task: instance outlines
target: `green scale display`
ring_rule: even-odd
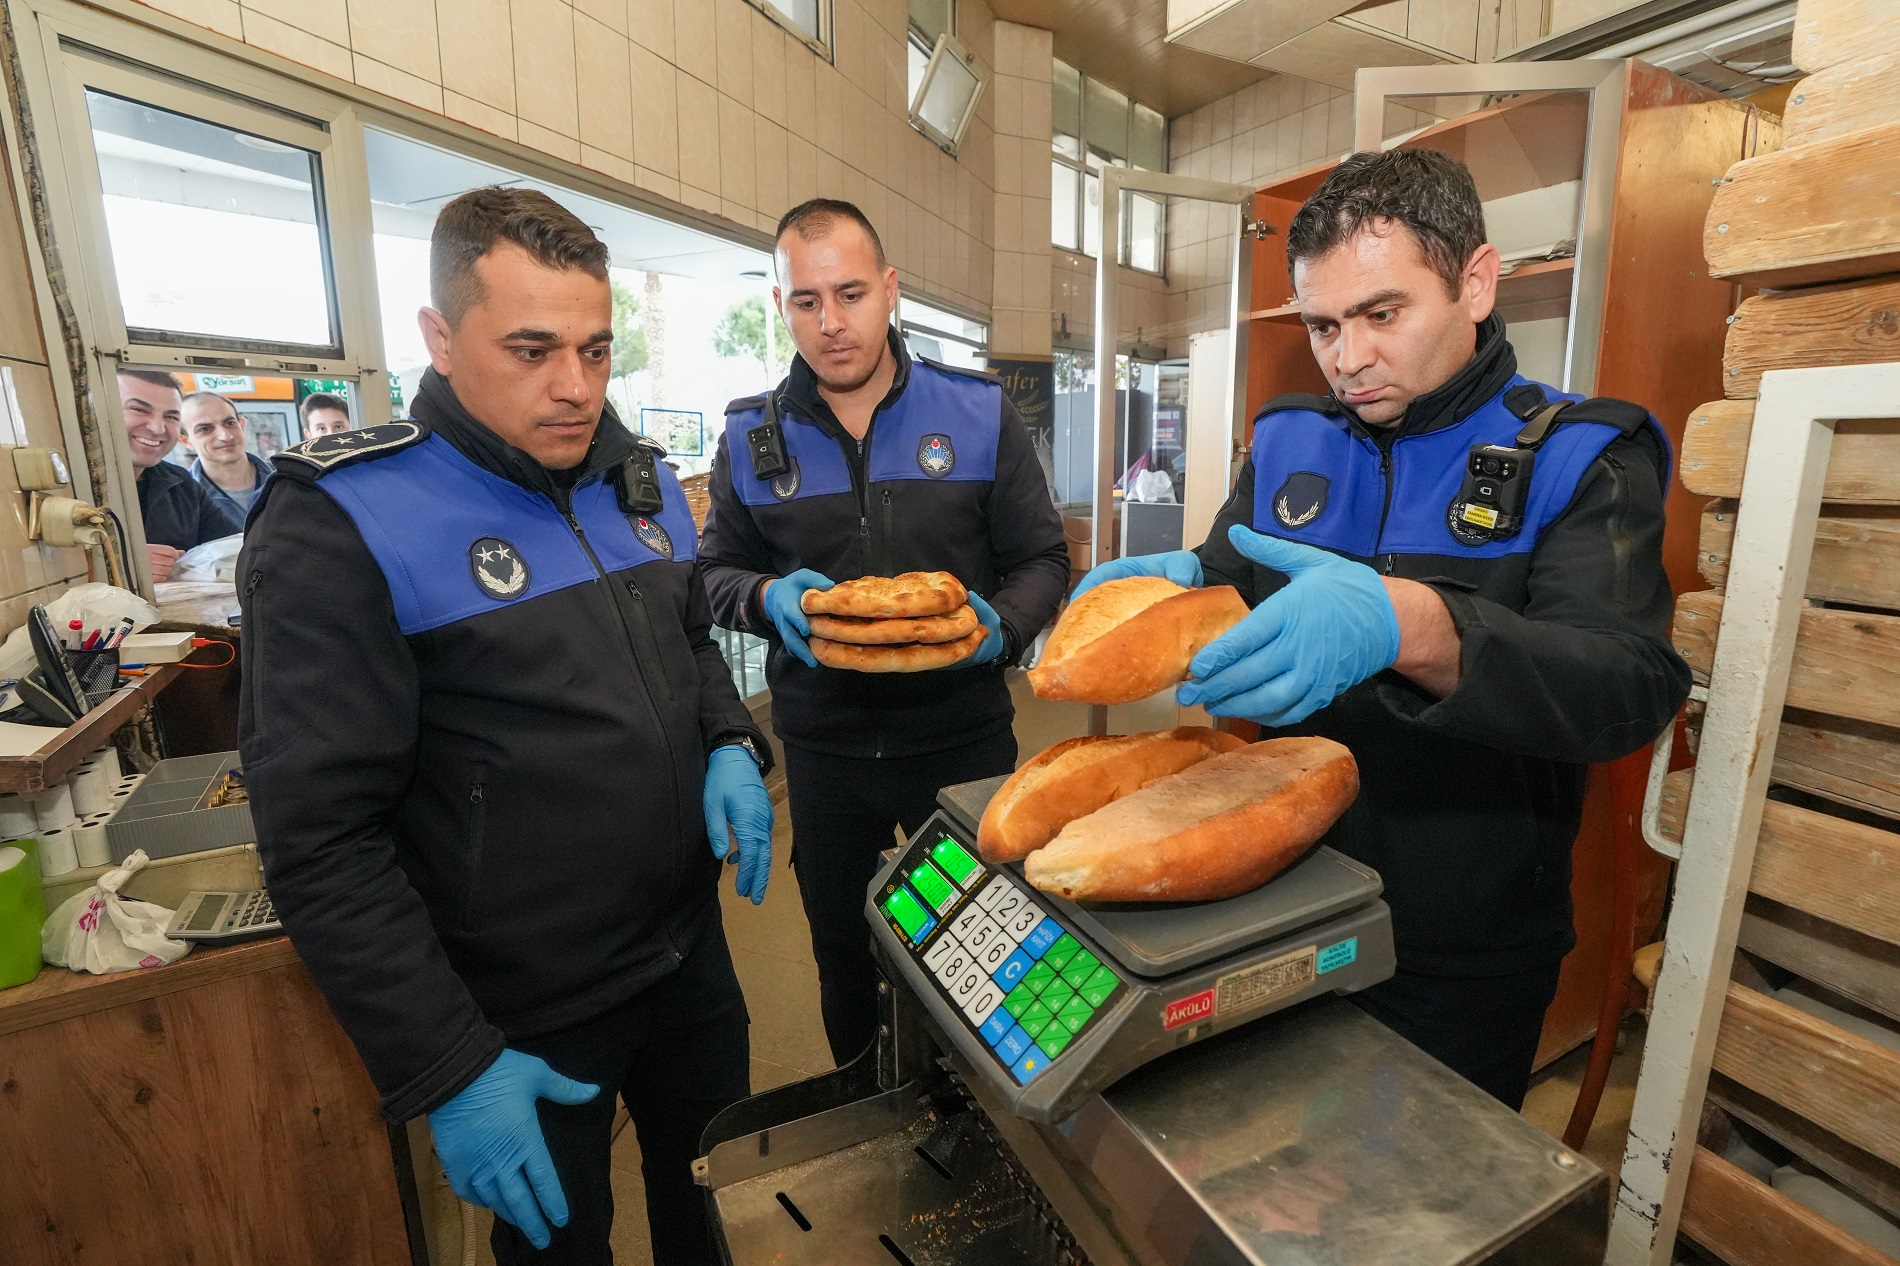
[[[944,788],[939,811],[888,860],[869,889],[866,911],[887,975],[916,994],[942,1035],[1027,1119],[1049,1124],[1068,1116],[1086,1097],[1161,1054],[1321,994],[1353,992],[1387,978],[1394,968],[1389,917],[1377,874],[1323,846],[1255,892],[1222,901],[1160,905],[1083,906],[1031,888],[1016,864],[993,866],[980,860],[973,840],[983,811],[1002,777]]]

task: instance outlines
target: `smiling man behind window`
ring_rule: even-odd
[[[182,394],[177,379],[165,371],[125,369],[115,375],[126,428],[127,446],[135,474],[152,580],[157,584],[168,580],[179,555],[195,546],[243,531],[241,517],[216,502],[185,468],[164,460],[181,439]]]

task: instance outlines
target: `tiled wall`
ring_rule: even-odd
[[[1020,355],[1048,355],[1050,351],[1051,302],[1049,149],[1052,126],[1052,37],[1049,31],[997,21],[994,40],[997,73],[990,90],[994,101],[996,167],[994,270],[991,340],[992,351]]]
[[[835,0],[835,66],[744,0],[148,0],[154,7],[340,78],[596,170],[663,196],[768,232],[787,207],[819,193],[853,200],[877,223],[893,263],[922,294],[987,316],[995,283],[996,193],[1021,175],[1000,165],[994,129],[1002,91],[987,92],[954,160],[907,123],[906,0]],[[959,0],[958,33],[988,72],[997,68],[996,22],[983,0]],[[1018,59],[1010,101],[1026,100],[1036,76]],[[1047,114],[1047,35],[1041,36],[1042,118]]]

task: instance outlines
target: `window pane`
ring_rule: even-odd
[[[111,249],[126,325],[134,330],[240,339],[249,342],[336,350],[341,342],[333,317],[316,190],[320,172],[316,153],[89,89],[86,94]]]
[[[819,0],[762,0],[764,5],[787,19],[790,23],[813,39],[820,39],[819,22]]]
[[[980,323],[942,309],[928,305],[908,296],[901,296],[899,314],[901,322],[907,327],[914,325],[925,327],[930,331],[948,335],[953,340],[963,340],[979,346],[987,345],[987,327]]]
[[[1137,103],[1134,107],[1133,132],[1130,157],[1131,165],[1144,170],[1167,171],[1166,134],[1166,119],[1157,112]]]
[[[1081,80],[1078,70],[1059,60],[1053,60],[1053,142],[1055,150],[1072,158],[1080,158],[1081,110]]]
[[[1129,245],[1127,264],[1131,267],[1152,272],[1159,272],[1163,246],[1163,204],[1160,199],[1137,193],[1130,193],[1125,211],[1128,219]]]
[[[1083,253],[1092,257],[1100,256],[1101,205],[1101,179],[1091,172],[1085,175],[1085,192],[1083,210]]]
[[[1089,151],[1109,160],[1127,160],[1129,152],[1128,99],[1122,94],[1092,79],[1085,80],[1085,137]]]
[[[918,91],[927,69],[931,49],[923,44],[914,33],[907,43],[908,79],[907,99],[912,109],[916,108]]]
[[[1077,219],[1081,172],[1058,162],[1052,164],[1052,204],[1051,238],[1053,246],[1074,251],[1079,247]]]
[[[971,103],[980,85],[980,81],[968,66],[946,49],[945,55],[938,59],[936,72],[928,88],[926,98],[915,112],[921,119],[947,138],[956,138]]]
[[[940,35],[953,33],[953,0],[909,0],[909,15],[911,27],[921,33],[932,47]]]

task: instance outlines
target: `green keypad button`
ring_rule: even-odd
[[[1075,1034],[1061,1023],[1055,1023],[1046,1027],[1036,1042],[1049,1057],[1054,1058],[1074,1040]]]
[[[1039,1000],[1053,1010],[1058,1011],[1075,997],[1075,990],[1065,982],[1057,980],[1046,988],[1040,996]]]
[[[1088,1001],[1091,1006],[1100,1007],[1112,993],[1117,982],[1113,973],[1105,967],[1098,967],[1095,971],[1078,991],[1079,995]]]
[[[1057,1012],[1057,1019],[1072,1032],[1078,1032],[1094,1013],[1094,1008],[1078,995]]]
[[[1064,980],[1079,991],[1090,977],[1101,966],[1100,961],[1086,950],[1082,950],[1073,957],[1067,965],[1060,970],[1059,974]]]
[[[1018,1019],[1023,1028],[1034,1038],[1054,1019],[1054,1011],[1038,1000],[1027,1008]]]
[[[1034,994],[1023,984],[1019,983],[1004,999],[1002,1005],[1011,1016],[1020,1020],[1023,1014],[1035,1001]]]
[[[1057,979],[1055,969],[1045,962],[1039,962],[1026,973],[1019,986],[1029,988],[1031,994],[1039,994],[1053,981]]]
[[[1050,965],[1059,972],[1081,950],[1081,946],[1072,935],[1066,933],[1051,945],[1042,961]]]

